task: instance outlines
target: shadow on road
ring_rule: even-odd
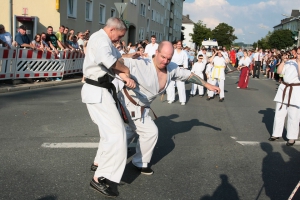
[[[176,114],[173,114],[169,116],[162,116],[155,120],[157,126],[159,131],[159,136],[158,141],[151,160],[150,165],[154,165],[157,163],[167,155],[175,148],[175,144],[173,140],[175,139],[176,134],[189,132],[194,126],[202,126],[214,129],[214,130],[221,131],[221,128],[216,127],[199,121],[198,119],[193,119],[186,121],[174,122],[176,121],[172,121],[180,116]],[[124,174],[122,178],[122,182],[123,181],[130,184],[141,174],[137,171],[130,161],[126,166]],[[134,148],[130,153],[130,154],[135,152]]]
[[[263,115],[262,120],[263,123],[265,124],[266,128],[270,135],[271,137],[273,130],[273,123],[275,114],[275,110],[270,108],[266,108],[266,110],[260,110],[258,113]]]
[[[264,189],[266,195],[272,200],[278,200],[287,199],[290,195],[299,181],[300,177],[299,167],[300,163],[299,156],[300,158],[300,153],[293,147],[282,146],[283,151],[289,156],[289,161],[287,162],[284,161],[282,155],[278,152],[274,152],[271,144],[267,143],[261,143],[261,149],[267,153],[267,156],[263,159],[262,164],[262,178],[264,183],[261,187],[256,199],[261,199],[260,196]],[[297,192],[293,199],[300,199]]]
[[[46,195],[48,196],[41,197],[35,200],[57,200],[58,199],[56,195]]]
[[[221,180],[221,184],[219,185],[215,191],[212,196],[206,195],[200,198],[200,200],[239,200],[238,194],[236,190],[228,181],[228,176],[223,174],[220,175]]]

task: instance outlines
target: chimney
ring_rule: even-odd
[[[188,20],[189,18],[189,14],[185,17],[187,17]]]

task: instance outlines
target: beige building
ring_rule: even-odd
[[[184,0],[5,0],[2,4],[2,10],[0,14],[1,23],[6,27],[6,31],[11,32],[13,37],[17,31],[19,26],[23,24],[28,28],[27,33],[32,40],[37,33],[46,32],[47,26],[52,26],[56,32],[61,24],[71,29],[75,29],[75,32],[90,30],[92,33],[104,27],[106,20],[110,17],[115,16],[119,17],[119,13],[115,3],[127,3],[122,16],[130,28],[124,38],[125,41],[134,43],[146,39],[150,39],[150,35],[156,35],[158,41],[167,40],[171,41],[180,39],[181,33],[182,12]]]

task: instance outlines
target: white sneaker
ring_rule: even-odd
[[[172,104],[174,102],[170,100],[170,101],[167,102],[170,104]]]
[[[239,88],[241,87],[236,87]]]
[[[181,105],[185,105],[185,102],[182,102]]]

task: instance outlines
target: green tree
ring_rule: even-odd
[[[217,40],[219,45],[222,46],[230,46],[228,47],[232,46],[234,40],[238,39],[233,33],[235,32],[234,28],[229,25],[225,23],[220,23],[219,25],[215,27],[216,28],[212,30],[212,34],[213,38]]]
[[[198,46],[201,46],[202,42],[204,39],[208,39],[212,37],[211,29],[206,27],[206,25],[200,20],[196,23],[194,24],[193,33],[190,34],[192,37],[193,42]]]
[[[282,49],[284,49],[293,45],[294,41],[294,39],[292,37],[293,35],[291,31],[289,30],[284,29],[282,30],[277,30],[272,33],[269,38],[269,40],[268,42],[271,48]]]

